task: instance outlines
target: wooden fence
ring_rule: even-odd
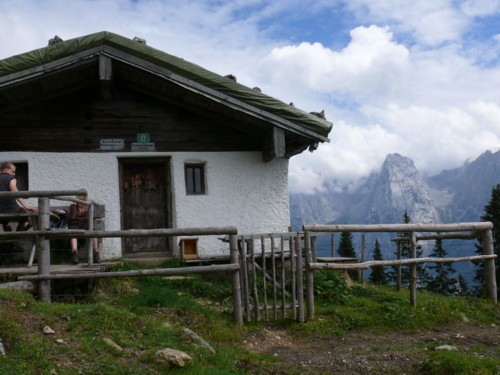
[[[247,323],[253,318],[257,321],[290,317],[299,322],[305,321],[305,308],[307,308],[307,319],[314,319],[314,271],[323,269],[346,270],[360,270],[378,266],[393,266],[410,265],[410,304],[416,307],[416,267],[418,263],[456,262],[478,260],[485,260],[485,274],[488,297],[496,303],[497,299],[495,272],[495,257],[492,241],[492,222],[449,224],[352,225],[305,225],[303,233],[292,232],[271,234],[238,235],[237,227],[134,229],[111,231],[77,230],[50,230],[50,200],[85,194],[85,190],[66,191],[39,191],[8,193],[0,193],[0,198],[38,197],[38,221],[37,230],[30,232],[18,232],[0,233],[0,241],[7,240],[36,239],[38,258],[38,274],[22,276],[18,280],[32,280],[38,282],[38,293],[40,301],[50,301],[50,281],[58,279],[83,279],[164,275],[177,275],[219,272],[232,273],[233,316],[237,323],[243,324],[243,310]],[[172,269],[165,268],[157,269],[88,273],[90,274],[51,274],[50,259],[50,240],[60,238],[88,238],[182,236],[200,236],[205,235],[225,235],[229,243],[230,264],[178,268]],[[357,264],[317,263],[316,236],[320,233],[333,233],[337,232],[401,232],[410,233],[411,254],[410,259],[362,262]],[[416,258],[417,240],[441,238],[473,239],[482,236],[485,255],[454,258]]]
[[[263,319],[267,322],[271,319],[275,320],[289,317],[299,322],[304,322],[303,261],[301,241],[303,234],[294,232],[278,233],[243,235],[237,236],[239,254],[242,304],[246,321],[250,322],[252,318],[256,321]]]
[[[70,190],[66,191],[37,191],[0,193],[0,198],[27,198],[38,197],[38,217],[37,230],[28,232],[14,232],[0,233],[0,241],[9,240],[36,239],[36,243],[38,258],[38,275],[18,276],[18,280],[38,281],[38,296],[41,301],[50,302],[51,298],[50,280],[59,279],[70,279],[75,278],[82,279],[162,275],[174,275],[213,272],[232,272],[233,300],[233,312],[235,321],[241,324],[243,322],[241,306],[241,297],[237,240],[235,236],[238,232],[236,227],[181,228],[143,229],[133,229],[113,231],[93,231],[89,224],[89,230],[50,230],[50,199],[67,199],[63,196],[73,196],[86,194],[86,190]],[[181,236],[201,236],[205,235],[224,235],[229,236],[230,258],[230,264],[198,267],[188,267],[177,269],[162,269],[88,273],[90,274],[51,274],[50,253],[50,239],[88,238],[136,237]]]
[[[410,306],[416,306],[417,275],[417,263],[446,263],[479,260],[485,260],[485,283],[488,298],[497,303],[497,289],[495,271],[495,257],[493,248],[492,229],[494,225],[490,222],[473,222],[471,223],[441,224],[398,224],[392,225],[388,224],[374,225],[304,225],[304,233],[307,288],[306,292],[307,300],[307,319],[314,319],[314,271],[322,269],[347,270],[358,270],[381,266],[399,267],[406,264],[410,265]],[[409,259],[363,262],[355,264],[318,263],[316,251],[311,238],[316,233],[336,233],[338,232],[358,232],[362,233],[373,232],[397,232],[409,233],[410,251],[411,253]],[[449,258],[417,258],[417,241],[427,239],[472,239],[481,236],[485,255]],[[425,233],[418,237],[417,233]]]

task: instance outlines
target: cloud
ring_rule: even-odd
[[[345,48],[338,52],[323,46],[319,43],[304,43],[275,48],[263,60],[259,69],[260,79],[272,85],[281,85],[292,88],[322,92],[336,92],[350,96],[354,100],[359,102],[364,100],[375,101],[382,100],[388,96],[395,95],[401,90],[400,83],[406,73],[408,66],[409,51],[403,46],[393,42],[391,33],[388,27],[369,26],[371,27],[358,27],[351,31],[351,41]]]
[[[437,46],[446,42],[459,40],[469,24],[469,18],[453,6],[452,0],[418,0],[401,2],[400,0],[380,0],[376,1],[368,0],[353,0],[346,3],[346,6],[354,12],[360,20],[365,21],[375,22],[379,24],[391,24],[394,29],[399,33],[407,34],[417,43],[428,47]]]
[[[307,92],[300,97],[306,107],[326,108],[327,118],[334,123],[330,145],[322,144],[314,154],[302,154],[291,160],[290,190],[310,193],[323,190],[329,181],[336,180],[348,185],[379,167],[388,153],[397,152],[411,158],[424,173],[432,174],[462,165],[466,158],[475,158],[487,149],[495,150],[500,148],[500,118],[497,89],[500,85],[499,67],[486,68],[478,65],[474,55],[466,54],[460,44],[449,44],[432,48],[415,46],[407,47],[395,41],[390,28],[373,26],[357,27],[350,32],[351,39],[344,48],[334,50],[317,43],[304,43],[276,48],[265,58],[260,72],[271,86],[286,87],[287,92]],[[307,181],[300,180],[301,174],[307,175]]]
[[[500,128],[499,106],[492,103],[477,102],[470,104],[469,108],[459,108],[437,109],[419,106],[399,107],[395,105],[389,105],[383,108],[365,108],[364,110],[371,118],[384,124],[387,131],[397,136],[401,141],[398,152],[413,159],[417,167],[431,174],[437,173],[444,169],[450,169],[463,163],[465,155],[478,156],[487,149],[500,149],[500,138],[498,132]],[[491,116],[488,126],[485,126],[484,117]]]
[[[500,0],[464,0],[461,5],[461,10],[467,15],[471,17],[486,16],[495,14],[500,12]]]
[[[387,131],[379,125],[357,126],[339,121],[335,127],[331,143],[322,145],[312,153],[307,152],[295,157],[290,164],[290,191],[294,193],[299,192],[310,194],[322,191],[334,180],[344,185],[348,185],[365,176],[374,170],[380,167],[388,152],[396,152],[403,141],[398,136]]]
[[[333,126],[330,144],[321,144],[314,153],[304,152],[290,160],[290,191],[319,192],[333,180],[349,185],[381,165],[387,154],[397,152],[411,158],[423,172],[432,173],[444,168],[454,168],[488,149],[500,149],[500,100],[498,94],[500,83],[500,35],[497,28],[500,11],[500,0],[416,0],[412,1],[390,0],[247,0],[219,1],[197,0],[180,2],[172,0],[44,0],[1,0],[0,5],[0,59],[42,47],[56,34],[65,40],[98,31],[107,30],[130,38],[138,36],[146,39],[149,45],[197,64],[222,75],[234,74],[239,82],[250,87],[259,86],[265,93],[310,112],[324,109]]]

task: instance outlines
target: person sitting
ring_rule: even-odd
[[[76,203],[69,206],[68,221],[68,229],[78,229],[89,230],[89,206],[81,203]],[[78,249],[78,242],[77,238],[71,238],[70,243],[71,243],[72,259],[73,264],[78,264],[79,260]],[[92,238],[93,258],[94,263],[100,263],[100,258],[99,253],[98,242],[97,238]],[[87,201],[87,195],[81,195],[76,197],[79,201]]]
[[[0,169],[0,191],[7,192],[18,192],[16,174],[16,166],[12,163],[6,162],[1,164]],[[28,205],[23,198],[11,198],[9,199],[0,199],[0,213],[8,213],[12,214],[21,213],[25,213],[29,211],[36,212],[38,208]],[[32,227],[27,218],[20,218],[15,231],[25,231]],[[2,223],[4,232],[11,232],[12,228],[9,221],[3,221]]]

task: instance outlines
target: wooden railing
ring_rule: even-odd
[[[304,233],[291,233],[246,235],[238,236],[237,227],[134,229],[110,231],[98,230],[50,230],[50,199],[76,200],[68,197],[87,194],[85,190],[69,190],[67,191],[35,191],[10,193],[0,192],[0,198],[38,198],[38,221],[37,230],[29,232],[16,232],[0,233],[0,241],[7,240],[35,239],[38,253],[38,274],[22,276],[18,280],[32,280],[38,282],[38,293],[40,301],[50,301],[50,281],[55,279],[128,277],[135,276],[170,275],[215,272],[228,272],[232,274],[233,313],[235,321],[239,324],[243,323],[243,305],[248,322],[253,311],[256,320],[260,319],[260,311],[263,310],[267,322],[267,310],[271,309],[276,317],[278,308],[281,308],[283,317],[286,317],[286,308],[292,307],[293,318],[300,322],[304,321],[303,281],[302,272],[305,271],[307,315],[307,319],[314,319],[314,271],[322,269],[359,270],[373,267],[410,265],[410,304],[416,307],[416,275],[418,263],[437,263],[485,260],[485,280],[488,298],[497,303],[497,291],[495,273],[495,256],[493,249],[492,230],[493,226],[491,222],[447,224],[349,225],[304,225]],[[90,273],[76,275],[51,273],[50,258],[50,240],[61,238],[107,238],[177,236],[203,236],[205,235],[224,235],[229,243],[230,257],[229,264],[178,268],[172,269],[164,268],[156,269]],[[315,240],[318,233],[335,233],[338,232],[402,232],[411,234],[407,239],[411,245],[410,259],[362,262],[355,264],[323,263],[317,262]],[[448,258],[416,258],[417,240],[443,238],[452,239],[473,239],[481,236],[485,255]],[[267,303],[264,296],[263,304],[259,303],[256,279],[258,273],[262,276],[264,288],[267,280],[272,280],[272,290],[281,290],[281,306],[278,302],[274,294],[271,305]],[[283,266],[286,260],[290,263],[291,271],[290,275],[292,290],[286,290],[284,268],[279,273],[274,265],[274,259],[279,259]],[[265,261],[269,257],[272,261],[271,271],[265,269]],[[279,250],[275,252],[274,241],[278,236],[280,240]],[[271,247],[266,250],[265,240],[271,241]],[[259,257],[263,260],[261,267],[255,262]],[[260,243],[260,251],[256,250],[256,243]],[[277,273],[281,274],[281,281],[277,280]],[[287,307],[286,298],[292,302]],[[251,283],[248,278],[249,272],[252,276]],[[92,206],[93,202],[85,202]],[[302,262],[305,258],[305,268]],[[417,233],[426,233],[418,236]]]
[[[492,229],[494,225],[490,222],[472,222],[470,223],[440,224],[408,224],[352,225],[304,225],[306,273],[307,287],[307,318],[311,320],[314,316],[314,271],[321,269],[352,270],[366,269],[372,267],[410,265],[410,306],[416,306],[417,275],[417,263],[446,263],[479,260],[485,260],[485,284],[488,298],[497,304],[497,290],[495,270],[495,261],[496,255],[493,250]],[[384,232],[409,233],[410,251],[411,253],[409,259],[363,262],[355,264],[318,263],[315,248],[311,244],[311,236],[317,232],[324,233],[357,232],[363,233],[374,232]],[[484,251],[484,255],[450,258],[417,258],[417,241],[423,239],[471,239],[481,237]],[[435,233],[428,234],[417,236],[416,233]]]
[[[234,318],[237,323],[241,324],[243,320],[242,316],[238,248],[236,236],[237,232],[237,227],[177,228],[143,229],[133,229],[113,231],[94,231],[89,224],[89,230],[50,230],[50,199],[68,199],[64,196],[86,195],[86,190],[72,190],[68,191],[34,191],[10,193],[0,192],[0,198],[27,198],[38,197],[38,229],[30,232],[16,232],[0,233],[0,242],[8,237],[9,240],[36,239],[38,258],[38,275],[19,276],[17,280],[29,280],[38,282],[38,296],[41,301],[51,302],[50,280],[65,279],[77,278],[81,279],[161,275],[173,275],[212,272],[232,272]],[[61,238],[107,238],[177,236],[202,236],[204,235],[225,235],[229,237],[230,255],[230,264],[198,267],[187,267],[180,269],[164,269],[106,272],[100,272],[74,275],[68,274],[52,274],[50,262],[50,240]]]

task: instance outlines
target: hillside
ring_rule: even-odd
[[[407,291],[395,292],[393,288],[355,285],[349,287],[337,272],[316,272],[316,317],[308,322],[299,324],[285,318],[267,323],[262,321],[237,326],[232,321],[228,283],[224,279],[204,276],[177,278],[156,277],[104,280],[91,285],[91,289],[72,288],[58,291],[58,303],[39,303],[29,295],[0,289],[0,334],[7,354],[0,356],[0,374],[168,374],[307,374],[334,373],[338,374],[395,373],[430,374],[455,373],[460,370],[462,374],[493,373],[500,370],[500,307],[484,300],[419,293],[417,308],[410,308]],[[155,353],[165,348],[184,351],[192,359],[181,366],[167,367]],[[201,337],[206,344],[186,333],[186,329]],[[440,350],[441,345],[448,345],[454,351]]]

